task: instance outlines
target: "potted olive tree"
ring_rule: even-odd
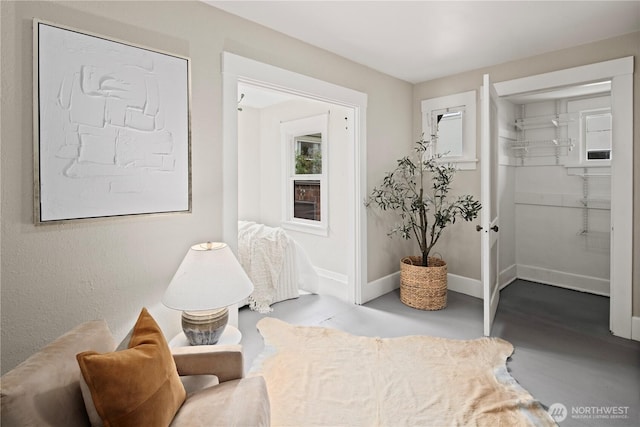
[[[393,210],[399,214],[401,222],[390,230],[389,235],[397,234],[406,239],[416,238],[421,255],[404,257],[401,261],[401,279],[400,294],[402,302],[415,308],[430,310],[436,310],[446,307],[447,280],[446,263],[441,259],[429,255],[448,225],[454,223],[459,218],[469,221],[476,219],[482,205],[469,194],[453,198],[448,195],[456,169],[453,165],[443,162],[441,154],[431,154],[431,140],[425,140],[423,136],[415,145],[415,156],[406,156],[397,161],[397,167],[392,171],[387,173],[380,185],[375,187],[365,203],[367,206],[374,205],[384,211]]]

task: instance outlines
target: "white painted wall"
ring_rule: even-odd
[[[348,166],[348,147],[352,142],[353,113],[351,109],[322,102],[300,99],[289,101],[258,110],[245,108],[238,115],[239,175],[239,219],[259,222],[274,227],[281,227],[282,213],[282,182],[283,176],[281,130],[279,125],[283,122],[299,119],[329,112],[328,137],[328,157],[329,185],[328,190],[329,206],[329,232],[327,237],[293,230],[287,230],[288,234],[304,248],[315,267],[342,275],[347,275],[348,216],[348,187],[345,182]]]
[[[262,222],[261,217],[261,203],[262,193],[261,185],[262,173],[261,164],[262,150],[260,127],[260,122],[261,110],[245,106],[238,113],[238,216],[240,220]]]
[[[580,178],[567,176],[565,167],[549,166],[517,169],[516,176],[516,255],[520,277],[551,284],[562,285],[565,280],[569,280],[565,285],[608,295],[609,267],[609,236],[599,238],[588,235],[581,235],[583,209],[577,208],[539,205],[535,202],[520,196],[521,192],[543,197],[560,195],[559,191],[568,190],[560,197],[579,198],[582,185]],[[609,210],[590,210],[590,220],[592,231],[607,232],[609,224]],[[570,281],[572,279],[561,277],[568,274],[583,276],[579,281],[582,285]]]

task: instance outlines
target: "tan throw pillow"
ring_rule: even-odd
[[[106,427],[123,426],[168,426],[186,398],[186,392],[179,378],[174,360],[162,331],[146,309],[143,309],[134,327],[129,349],[103,354],[91,351],[80,353],[76,356],[83,376],[86,382],[97,412],[102,419]]]

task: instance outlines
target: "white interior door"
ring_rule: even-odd
[[[498,266],[498,192],[498,96],[493,86],[490,82],[489,75],[485,74],[483,78],[483,85],[481,89],[481,157],[480,161],[481,179],[481,225],[476,228],[482,233],[481,240],[483,297],[484,303],[484,335],[489,336],[498,306],[499,298]]]

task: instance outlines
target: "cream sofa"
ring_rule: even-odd
[[[82,324],[55,340],[2,377],[0,387],[1,408],[0,410],[2,427],[25,426],[60,426],[69,427],[90,425],[80,386],[81,373],[75,354],[89,350],[105,353],[116,350],[116,344],[105,321],[91,321]],[[261,377],[243,378],[243,360],[240,346],[222,346],[212,349],[208,346],[204,348],[175,349],[173,356],[180,376],[192,376],[193,384],[184,383],[188,393],[187,398],[173,419],[172,426],[265,426],[270,424],[270,411],[268,395],[264,381]],[[193,390],[194,386],[205,381],[206,387]],[[215,385],[210,385],[213,378]]]

